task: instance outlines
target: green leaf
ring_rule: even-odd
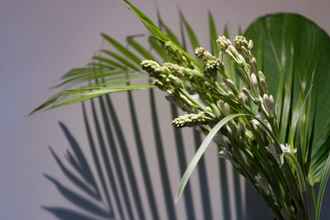
[[[83,67],[73,68],[71,69],[60,78],[63,79],[68,79],[72,77],[76,77],[83,74],[88,74],[94,71],[112,71],[117,68],[114,68],[110,65],[101,64],[97,64],[93,63],[94,64],[89,64]]]
[[[123,0],[129,7],[137,16],[140,20],[153,36],[160,40],[160,41],[165,42],[169,40],[169,38],[166,33],[162,32],[159,27],[157,27],[151,19],[147,16],[139,9],[133,4],[129,1],[127,0]]]
[[[162,18],[159,10],[157,10],[157,19],[160,30],[165,32],[170,40],[176,44],[179,45],[181,45],[176,35],[171,29],[163,20]]]
[[[326,32],[317,25],[308,19],[300,15],[289,13],[279,13],[259,18],[248,27],[245,33],[246,37],[253,40],[255,45],[254,52],[258,63],[258,67],[262,69],[267,78],[271,93],[275,96],[276,102],[280,109],[286,108],[281,112],[282,123],[288,123],[281,128],[287,127],[282,132],[282,140],[286,141],[290,132],[289,129],[293,119],[293,111],[299,103],[299,99],[307,94],[309,88],[313,87],[310,95],[312,101],[306,109],[311,108],[311,110],[305,112],[306,117],[310,119],[304,123],[300,123],[296,130],[309,129],[309,134],[312,129],[313,116],[315,115],[315,127],[312,138],[313,142],[309,144],[306,148],[313,147],[312,152],[312,163],[316,161],[320,166],[325,163],[326,157],[322,156],[321,152],[329,152],[330,148],[323,145],[329,131],[328,126],[330,122],[330,100],[328,96],[330,89],[329,83],[330,79],[330,39]]]
[[[228,39],[230,36],[230,34],[229,29],[227,24],[225,24],[223,31],[223,35],[227,37]]]
[[[162,60],[163,58],[163,61],[169,61],[170,57],[169,57],[167,52],[166,52],[162,46],[160,41],[152,36],[151,35],[148,39],[148,41],[151,47],[158,55]]]
[[[137,79],[145,77],[145,75],[138,74],[137,72],[133,72],[125,70],[106,71],[100,70],[94,70],[91,68],[90,72],[87,72],[68,78],[65,79],[58,84],[51,88],[59,88],[65,85],[69,86],[70,87],[76,86],[78,84],[85,84],[93,80],[103,79],[107,81],[108,85],[123,84],[129,81],[130,80]]]
[[[127,85],[125,80],[121,85],[113,85],[109,84],[101,85],[99,83],[79,88],[70,89],[64,90],[52,96],[39,106],[32,111],[30,115],[38,111],[45,110],[49,110],[55,108],[77,103],[89,100],[109,93],[123,92],[133,90],[139,90],[151,88],[154,86],[150,84],[141,84],[143,83],[135,84],[131,84]]]
[[[182,12],[183,11],[179,11],[180,18],[180,22],[182,22],[184,26],[188,37],[191,44],[191,48],[194,50],[196,48],[200,46],[199,40],[198,40],[197,36],[193,30],[193,29],[184,16]]]
[[[215,136],[223,126],[227,124],[227,123],[235,118],[243,116],[246,116],[246,114],[232,114],[227,116],[218,122],[211,130],[205,138],[190,162],[180,182],[178,191],[176,195],[176,201],[181,197],[186,185],[187,185],[188,181],[200,160]]]
[[[152,54],[143,46],[136,40],[134,39],[137,37],[131,36],[130,36],[126,38],[126,40],[129,46],[136,50],[141,56],[143,56],[144,59],[155,60],[156,60]]]
[[[184,60],[188,60],[190,64],[196,66],[194,67],[199,67],[199,62],[195,59],[184,49],[175,41],[171,39],[167,33],[162,31],[159,27],[157,27],[151,19],[144,14],[144,13],[128,0],[122,0],[127,3],[127,4],[137,16],[140,20],[153,36],[161,42],[165,44],[165,43],[169,44],[172,49],[177,52],[181,54],[179,55],[187,58]]]
[[[117,68],[125,70],[128,68],[124,65],[120,64],[117,62],[113,60],[103,56],[97,55],[95,56],[93,56],[92,59],[98,62],[98,63],[106,65],[114,68]]]
[[[128,60],[129,57],[125,55],[123,56],[122,56],[115,52],[107,49],[103,49],[102,51],[101,49],[101,53],[114,59],[123,65],[126,69],[128,68],[135,71],[139,71],[140,69],[140,64],[140,59],[135,61],[133,59],[133,62],[135,62],[138,64],[134,64]],[[107,59],[109,59],[108,57]],[[95,60],[95,57],[94,58]]]
[[[115,48],[124,55],[124,56],[132,61],[140,66],[141,60],[139,57],[129,50],[124,46],[116,40],[110,36],[104,33],[101,33],[102,38],[112,46]]]
[[[49,106],[49,109],[56,108],[58,107],[67,105],[81,102],[94,98],[110,93],[123,92],[133,90],[138,90],[152,88],[153,86],[149,84],[128,84],[130,85],[115,86],[111,86],[89,87],[81,88],[77,89],[65,90],[61,92],[61,96],[56,103],[55,103],[51,106]]]
[[[218,33],[217,28],[215,23],[214,18],[211,12],[209,10],[208,16],[209,30],[210,44],[211,52],[212,54],[217,56],[219,53],[219,47],[216,41],[218,37]]]

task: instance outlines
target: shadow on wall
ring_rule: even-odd
[[[59,157],[50,147],[51,153],[63,174],[72,184],[70,188],[48,174],[44,176],[52,182],[62,196],[77,208],[44,206],[43,208],[54,215],[59,219],[66,220],[93,220],[97,219],[140,220],[147,219],[146,211],[151,214],[152,219],[167,219],[171,220],[182,219],[197,220],[194,204],[201,203],[203,219],[208,220],[216,219],[235,220],[245,220],[272,219],[268,209],[250,186],[246,187],[245,191],[241,191],[239,175],[234,174],[234,183],[232,187],[228,183],[228,171],[225,161],[219,160],[219,173],[212,174],[212,178],[217,177],[220,181],[220,205],[223,216],[215,216],[210,195],[213,191],[207,183],[213,180],[207,177],[206,162],[202,159],[198,167],[199,189],[201,193],[201,200],[192,202],[195,191],[188,184],[183,197],[186,218],[178,214],[174,201],[174,190],[170,186],[168,163],[172,162],[165,158],[166,152],[172,148],[164,148],[159,118],[154,91],[150,89],[148,95],[151,113],[150,118],[152,124],[155,148],[161,181],[162,195],[161,200],[166,208],[166,216],[162,215],[156,201],[155,186],[153,182],[156,177],[152,176],[150,170],[151,164],[147,164],[146,149],[143,143],[135,105],[131,92],[127,93],[135,146],[128,146],[127,141],[124,136],[124,130],[119,120],[118,113],[115,109],[110,96],[101,97],[90,102],[90,114],[88,114],[86,104],[82,105],[83,118],[91,157],[87,157],[84,151],[65,124],[58,123],[70,145],[64,158]],[[186,155],[184,143],[184,137],[181,130],[174,128],[175,146],[179,173],[182,175],[189,162]],[[141,191],[137,187],[137,175],[142,176],[148,204],[143,203],[141,199]],[[134,168],[140,172],[134,172],[130,150],[136,146],[138,166]],[[198,130],[193,130],[195,150],[199,147],[201,140],[201,135]],[[229,191],[234,189],[236,197],[236,207],[230,207],[229,198]],[[171,114],[173,118],[177,116],[178,110],[174,105],[170,104]],[[235,209],[237,219],[231,219],[231,213]],[[128,196],[130,191],[134,197]],[[123,177],[128,175],[128,180]],[[123,158],[124,164],[119,158]],[[247,197],[247,201],[242,200]]]

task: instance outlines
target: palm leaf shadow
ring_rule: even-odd
[[[113,215],[114,215],[111,204],[103,197],[108,193],[101,193],[96,179],[97,179],[96,175],[92,170],[80,145],[65,124],[60,122],[59,124],[70,146],[70,150],[67,151],[66,159],[66,163],[50,148],[51,153],[61,170],[63,174],[79,191],[71,189],[63,184],[55,178],[46,174],[44,175],[57,189],[62,196],[71,203],[82,210],[90,214],[87,215],[83,212],[79,212],[63,207],[42,207],[46,210],[53,214],[60,219],[66,220],[69,219],[95,219],[95,217],[101,218],[113,219]],[[95,149],[95,145],[91,145],[91,147]]]
[[[141,196],[137,186],[136,175],[133,169],[133,164],[122,163],[118,158],[122,157],[124,162],[131,161],[129,147],[125,138],[123,130],[119,120],[119,116],[114,106],[110,96],[104,96],[90,102],[90,112],[87,112],[86,104],[82,104],[82,112],[91,158],[89,161],[84,152],[84,147],[80,145],[66,125],[60,122],[60,126],[70,146],[63,160],[50,148],[51,153],[63,174],[72,184],[72,189],[65,186],[58,180],[48,175],[44,176],[54,185],[64,198],[77,207],[79,211],[63,207],[42,207],[60,219],[66,220],[85,219],[144,219],[147,205],[153,219],[161,219],[158,206],[153,183],[153,178],[150,173],[150,166],[147,162],[146,155],[147,146],[144,145],[138,121],[138,116],[132,93],[127,93],[128,102],[132,123],[133,133],[139,160],[138,168],[143,178],[148,204],[144,205],[141,201]],[[164,202],[166,209],[167,219],[179,219],[174,203],[173,190],[170,186],[170,180],[166,156],[163,140],[155,96],[155,92],[151,89],[148,94],[151,112],[151,119],[161,182]],[[210,193],[213,190],[209,188],[209,179],[207,174],[206,161],[202,160],[198,169],[199,187],[202,196],[201,201],[203,219],[214,219],[211,203],[212,199]],[[175,140],[175,151],[179,165],[178,171],[181,175],[187,164],[187,156],[184,148],[184,137],[180,129],[173,129]],[[226,171],[224,163],[220,162],[221,181],[221,196],[225,219],[231,219],[229,200],[229,190]],[[184,206],[186,211],[187,219],[197,219],[194,209],[194,192],[191,188],[184,193]],[[201,133],[194,128],[193,133],[195,151],[199,147],[201,140]],[[170,104],[171,114],[174,118],[178,113],[178,109]],[[236,191],[240,192],[238,181],[234,186]],[[130,196],[129,191],[135,192]],[[139,208],[142,213],[138,214]],[[129,176],[127,181],[125,175]],[[241,196],[239,192],[235,195]]]

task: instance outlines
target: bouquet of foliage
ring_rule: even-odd
[[[44,110],[87,100],[108,93],[156,87],[167,94],[167,98],[186,113],[174,119],[172,125],[178,127],[194,126],[199,128],[206,136],[189,165],[181,181],[177,196],[180,197],[194,169],[212,141],[217,145],[219,157],[229,160],[235,169],[250,182],[271,208],[276,220],[318,220],[328,178],[330,174],[329,135],[327,110],[330,103],[327,97],[330,87],[327,83],[330,76],[328,65],[330,46],[330,37],[312,22],[298,15],[290,14],[276,14],[260,18],[244,32],[231,39],[226,32],[219,37],[212,16],[209,17],[211,52],[200,46],[197,37],[183,16],[182,19],[194,52],[192,56],[160,18],[158,26],[129,1],[125,1],[151,33],[149,43],[156,56],[132,37],[126,40],[134,51],[128,49],[107,34],[102,34],[103,38],[119,52],[106,49],[99,52],[87,66],[74,69],[64,75],[63,80],[59,86],[67,85],[71,86],[52,96],[34,111]],[[141,83],[140,78],[146,79]]]

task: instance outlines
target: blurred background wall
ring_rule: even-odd
[[[40,205],[51,205],[66,204],[50,183],[42,177],[42,173],[51,173],[61,179],[60,173],[46,146],[51,145],[60,154],[64,153],[68,145],[59,128],[58,121],[64,121],[84,146],[87,142],[82,121],[80,105],[73,106],[27,117],[27,113],[50,94],[49,87],[55,84],[62,74],[70,68],[85,64],[96,50],[102,47],[99,32],[105,32],[121,40],[127,35],[146,32],[143,27],[120,0],[0,0],[0,86],[1,108],[0,138],[1,142],[0,163],[0,219],[5,220],[28,219],[40,220],[55,219],[52,215],[40,209]],[[137,0],[132,1],[149,15],[155,18],[155,9],[159,7],[164,19],[178,32],[178,23],[177,8],[182,9],[187,18],[193,25],[203,43],[207,43],[207,9],[212,10],[220,30],[226,22],[235,31],[240,24],[244,29],[257,16],[279,11],[288,11],[301,13],[315,21],[329,33],[330,29],[330,20],[329,16],[330,0],[322,0],[279,1],[271,0],[160,0]],[[143,141],[148,145],[155,145],[148,137],[152,129],[148,111],[144,107],[146,101],[143,91],[135,94],[143,128]],[[126,131],[126,137],[129,143],[133,145],[132,133],[128,124],[127,100],[116,94],[115,100],[117,108],[121,113],[120,118]],[[170,138],[165,138],[165,146],[173,146],[171,139],[172,131],[169,125],[170,119],[168,105],[164,102],[158,101],[160,106],[162,132]],[[180,175],[174,171],[178,165],[173,151],[166,151],[166,159],[174,162],[169,164],[171,187],[176,190]],[[217,168],[215,164],[215,151],[210,150],[207,154],[208,175],[212,177]],[[220,219],[221,211],[219,207],[220,198],[213,196],[212,205],[215,219]],[[149,164],[157,164],[154,150],[149,150],[147,156]],[[158,169],[154,168],[150,171],[155,178],[154,186],[160,186]],[[194,151],[188,147],[190,143],[187,139],[187,159],[191,158]],[[217,191],[219,180],[215,179],[208,184]],[[199,202],[196,206],[197,219],[201,219],[201,206]],[[182,203],[179,203],[177,208],[179,215],[185,216]],[[131,153],[133,162],[137,162],[133,148]],[[324,219],[329,219],[329,211],[325,210]],[[142,177],[137,175],[138,182],[142,182]],[[196,194],[195,200],[200,199],[200,194]],[[247,200],[253,203],[254,197]],[[196,184],[193,177],[192,186]],[[189,131],[184,134],[189,137]],[[259,212],[258,207],[253,210]],[[233,215],[233,220],[237,218]],[[326,206],[330,205],[327,201]]]

